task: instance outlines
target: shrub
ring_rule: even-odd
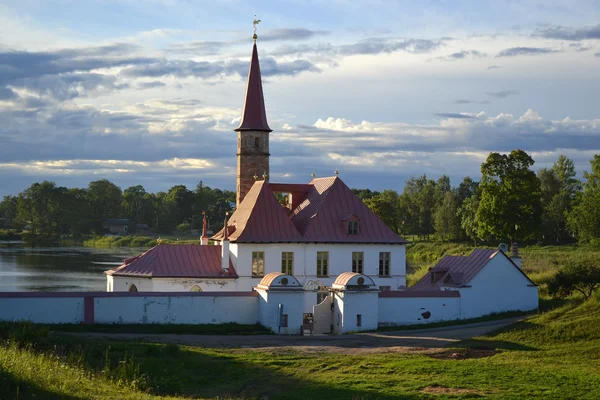
[[[548,287],[549,293],[554,297],[565,297],[569,296],[574,292],[580,292],[586,300],[592,295],[594,290],[600,286],[600,267],[592,260],[586,261],[577,261],[569,264],[555,275],[553,279],[549,282]]]

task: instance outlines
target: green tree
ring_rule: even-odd
[[[498,239],[504,238],[514,241],[518,239],[529,239],[535,236],[538,231],[541,217],[540,182],[531,168],[534,163],[533,159],[525,152],[521,150],[514,150],[509,154],[491,153],[481,167],[482,179],[480,184],[481,198],[477,214],[478,226],[478,236],[484,238],[494,236]]]
[[[128,217],[136,221],[136,223],[143,223],[142,217],[145,215],[145,208],[149,206],[147,196],[146,198],[147,193],[142,185],[135,185],[137,186],[132,186],[124,190],[123,195],[123,207]]]
[[[569,264],[555,275],[548,285],[549,293],[554,297],[565,297],[569,296],[574,292],[580,292],[587,300],[600,285],[600,268],[596,262],[590,260],[588,261],[582,261],[574,262]]]
[[[424,175],[420,177],[411,177],[405,184],[403,195],[405,198],[410,221],[412,226],[412,233],[415,233],[422,237],[428,236],[430,234],[434,233],[434,215],[436,204],[436,182],[426,178],[428,176]]]
[[[584,242],[594,239],[600,238],[600,205],[600,155],[596,154],[590,162],[591,166],[591,171],[585,171],[584,174],[585,183],[583,185],[583,191],[579,197],[578,203],[573,209],[568,218],[568,224],[576,234],[577,238]]]
[[[392,190],[386,190],[364,201],[364,203],[387,225],[396,233],[400,233],[399,202],[399,196],[397,192]]]
[[[478,193],[479,187],[479,182],[473,180],[468,176],[463,179],[463,180],[459,185],[456,190],[456,194],[457,202],[460,207],[465,200]]]
[[[123,200],[123,196],[120,187],[105,179],[90,182],[88,186],[87,195],[90,213],[90,228],[92,231],[99,232],[103,231],[106,220],[110,218],[117,218],[121,217],[121,207]]]
[[[19,194],[17,202],[17,218],[24,225],[29,226],[32,237],[36,238],[40,236],[47,238],[56,237],[61,233],[60,219],[62,211],[61,201],[61,192],[54,182],[44,181],[40,183],[35,183]]]
[[[450,240],[458,237],[459,233],[460,224],[456,199],[452,191],[446,191],[442,203],[437,208],[435,215],[435,230],[442,238],[442,240]]]
[[[13,229],[17,228],[17,211],[18,197],[16,196],[8,195],[3,198],[2,202],[0,202],[0,227],[7,229]]]
[[[479,206],[479,198],[477,194],[474,194],[463,201],[462,205],[459,210],[459,214],[461,223],[461,227],[465,233],[470,239],[474,241],[474,245],[477,246],[477,242],[479,229],[479,225],[477,217],[477,214]]]

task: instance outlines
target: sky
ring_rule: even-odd
[[[303,1],[99,0],[74,1],[0,0],[0,196],[18,193],[36,181],[49,180],[66,187],[86,187],[89,181],[106,178],[124,188],[140,184],[153,193],[181,183],[192,189],[199,183],[228,190],[235,190],[237,127],[240,119],[251,51],[254,15],[259,19],[257,35],[266,106],[271,132],[271,180],[279,182],[308,182],[313,174],[330,177],[336,169],[349,187],[401,190],[408,177],[424,175],[434,179],[446,173],[455,186],[467,175],[479,179],[480,166],[490,152],[528,151],[536,162],[534,168],[550,167],[560,153],[573,159],[580,174],[589,167],[589,160],[600,151],[600,5],[597,0],[435,0]]]

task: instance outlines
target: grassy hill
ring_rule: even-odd
[[[121,341],[97,341],[67,339],[38,326],[18,324],[0,324],[0,398],[5,399],[64,399],[152,399],[162,395],[166,398],[241,398],[340,399],[419,399],[462,398],[596,398],[600,387],[600,302],[597,296],[585,303],[575,300],[562,307],[530,318],[502,332],[458,343],[451,349],[436,351],[432,354],[402,353],[309,352],[290,349],[219,349]]]

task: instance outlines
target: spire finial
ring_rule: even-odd
[[[336,170],[334,172],[336,176],[339,176],[339,172],[340,171]]]
[[[258,37],[256,32],[257,30],[257,25],[262,21],[258,19],[257,20],[256,15],[254,16],[253,25],[254,31],[253,38],[255,42]]]

